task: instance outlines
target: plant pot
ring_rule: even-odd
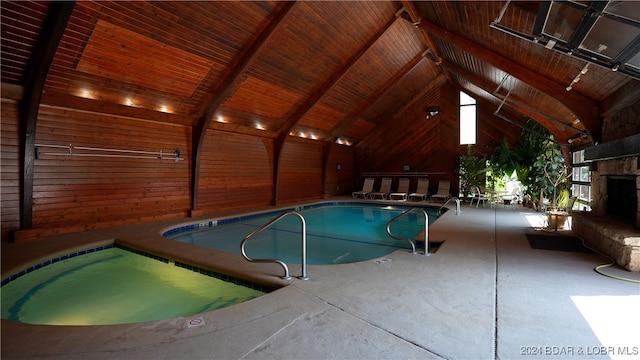
[[[565,228],[569,215],[568,213],[564,212],[551,211],[546,213],[547,217],[547,227],[550,229],[558,230],[558,228]]]

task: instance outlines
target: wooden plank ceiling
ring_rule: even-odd
[[[629,81],[638,82],[633,76],[592,64],[578,82],[572,83],[587,62],[489,26],[499,17],[499,24],[532,37],[540,2],[469,1],[372,1],[342,2],[214,1],[198,2],[130,1],[77,1],[45,80],[42,103],[106,113],[275,138],[294,136],[357,145],[374,129],[390,120],[422,90],[447,81],[499,109],[501,116],[520,124],[524,115],[544,124],[561,143],[583,132],[596,142],[602,125],[597,106]],[[24,87],[37,42],[51,8],[51,2],[2,1],[2,83]],[[500,123],[490,129],[500,131]]]

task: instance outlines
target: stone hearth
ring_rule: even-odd
[[[636,272],[640,272],[640,231],[627,223],[607,216],[599,216],[592,213],[572,213],[572,229],[574,233],[583,239],[590,246],[614,259],[619,265],[630,271]]]

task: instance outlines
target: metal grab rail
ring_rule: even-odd
[[[427,212],[423,209],[418,207],[413,207],[403,212],[389,221],[386,227],[387,234],[393,238],[399,240],[405,240],[409,242],[412,249],[411,253],[416,253],[416,248],[415,244],[412,239],[400,237],[392,234],[390,228],[391,224],[395,221],[409,213],[418,210],[424,214],[425,220],[425,232],[424,230],[425,238],[425,250],[424,255],[429,257],[428,246],[428,225],[429,221]]]
[[[461,212],[460,199],[459,199],[455,197],[451,197],[453,198],[449,198],[437,211],[438,215],[441,215],[441,210],[451,201],[455,201],[456,203],[456,215],[460,215]]]
[[[282,261],[278,259],[257,259],[249,257],[246,253],[245,248],[246,242],[251,238],[285,217],[291,215],[295,215],[301,220],[302,250],[301,254],[302,258],[301,264],[302,266],[302,275],[297,278],[303,280],[308,280],[306,269],[306,223],[302,215],[294,211],[289,211],[280,215],[246,236],[242,241],[240,246],[242,256],[247,260],[251,262],[270,263],[276,263],[283,267],[284,273],[283,279],[290,280],[289,270],[286,264]]]

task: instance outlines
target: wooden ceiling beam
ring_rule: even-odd
[[[420,26],[421,18],[417,9],[415,5],[414,1],[408,0],[403,0],[402,3],[406,11],[415,27],[419,30],[429,49],[427,51],[431,53],[434,57],[434,61],[436,65],[441,66],[443,56],[442,55],[439,48],[436,45],[431,36],[425,29]],[[445,69],[441,67],[448,81],[452,82],[451,76],[447,73]]]
[[[447,30],[426,20],[422,19],[420,22],[420,26],[443,40],[447,41],[495,67],[500,69],[550,97],[558,100],[571,111],[582,123],[591,136],[595,141],[599,141],[601,122],[597,115],[597,105],[593,100],[574,91],[566,91],[565,86],[557,83],[507,58],[469,40],[464,37]],[[571,122],[575,119],[568,119]]]
[[[21,182],[21,207],[20,226],[23,231],[32,227],[33,190],[34,174],[35,146],[38,113],[47,76],[57,50],[74,8],[75,1],[54,2],[50,6],[50,10],[44,22],[40,36],[36,44],[33,58],[27,73],[24,89],[24,97],[20,114],[21,126],[21,161],[22,165]]]
[[[499,95],[494,94],[497,85],[490,81],[484,79],[475,74],[468,71],[448,61],[444,60],[443,65],[445,68],[470,82],[472,84],[492,95],[496,99],[501,102],[508,95],[499,93]],[[558,132],[549,119],[542,116],[536,112],[515,104],[525,102],[517,96],[512,94],[507,97],[513,100],[517,103],[509,102],[505,103],[515,110],[529,117],[542,125],[550,131],[550,132],[558,141],[565,142],[568,138],[566,134]]]
[[[431,92],[439,88],[446,83],[447,80],[444,74],[441,74],[430,82],[429,86],[425,87],[421,92],[416,94],[399,109],[396,116],[389,118],[383,122],[377,125],[374,129],[378,128],[393,121],[393,119],[399,115],[404,113],[422,99]],[[364,146],[368,141],[374,132],[373,130],[369,132],[370,133],[357,143],[353,145],[357,147]]]
[[[425,56],[426,52],[417,55],[412,59],[399,71],[380,88],[369,100],[354,111],[342,118],[330,131],[326,141],[330,142],[334,142],[348,130],[366,110],[374,105],[399,81],[403,78],[413,69],[418,65]]]
[[[355,53],[344,66],[341,67],[337,72],[333,74],[318,88],[291,114],[279,129],[280,136],[285,138],[293,128],[306,113],[313,108],[326,93],[344,76],[348,73],[348,72],[362,57],[395,22],[400,14],[396,14],[388,22],[377,31],[375,35]]]
[[[285,2],[281,9],[267,26],[254,41],[249,48],[242,56],[234,67],[227,75],[206,103],[201,108],[199,112],[198,123],[192,134],[193,138],[192,144],[192,210],[197,210],[197,204],[200,161],[200,156],[204,142],[206,131],[217,109],[242,79],[242,77],[254,61],[265,44],[284,22],[290,13],[295,3],[295,1]]]
[[[278,131],[279,135],[274,145],[274,173],[273,204],[276,205],[278,201],[279,168],[280,158],[284,144],[290,132],[293,128],[307,112],[311,110],[330,89],[347,73],[378,40],[393,25],[400,15],[398,10],[392,18],[377,31],[345,64],[337,72],[333,74],[302,103],[284,122]]]

